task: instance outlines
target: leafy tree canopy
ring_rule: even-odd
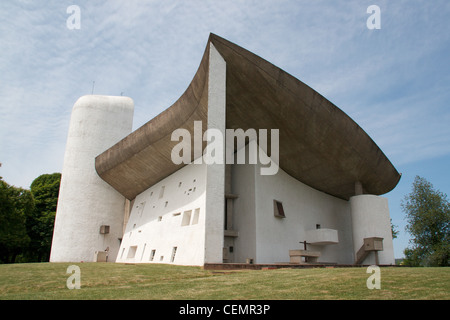
[[[25,247],[29,244],[30,240],[25,227],[26,216],[30,214],[34,209],[34,202],[30,191],[12,186],[7,183],[0,178],[0,261],[5,263],[14,262],[17,255],[22,252]]]
[[[422,177],[416,176],[413,184],[411,193],[405,196],[401,204],[403,210],[406,215],[407,224],[406,229],[412,236],[410,243],[413,245],[405,250],[406,263],[413,265],[438,266],[448,266],[450,257],[450,205],[445,194],[433,188],[432,184]]]
[[[23,262],[35,262],[48,261],[50,253],[54,222],[57,204],[61,174],[55,173],[53,174],[44,174],[35,179],[31,185],[31,190],[28,190],[11,186],[0,178],[0,263]]]

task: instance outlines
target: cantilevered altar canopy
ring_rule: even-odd
[[[198,70],[186,91],[173,105],[97,157],[95,163],[96,169],[101,178],[130,200],[156,183],[181,168],[185,164],[177,165],[171,161],[171,150],[179,141],[171,141],[172,132],[179,128],[186,128],[193,134],[194,121],[202,121],[204,131],[207,127],[208,101],[208,75],[210,42],[216,48],[226,62],[226,128],[235,129],[279,129],[279,167],[300,181],[320,191],[347,200],[355,194],[355,182],[361,183],[365,193],[379,195],[390,192],[397,184],[401,176],[381,150],[359,125],[333,104],[311,88],[279,68],[250,52],[216,35],[211,34]]]

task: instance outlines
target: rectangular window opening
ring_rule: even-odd
[[[198,224],[199,218],[200,208],[196,208],[194,212],[193,220],[192,221],[192,225]]]
[[[165,189],[165,186],[162,186],[160,191],[159,198],[159,199],[163,198]]]
[[[188,226],[190,223],[191,216],[192,212],[192,210],[187,210],[189,211],[184,211],[182,220],[181,225],[182,226]]]
[[[274,216],[279,218],[283,218],[287,217],[285,215],[284,209],[281,201],[274,200]]]
[[[100,234],[108,234],[110,231],[110,226],[108,225],[101,225],[100,228]]]
[[[141,203],[137,206],[138,212],[139,217],[141,217],[145,207],[146,202],[143,202]]]
[[[155,256],[156,251],[154,248],[152,251],[151,249],[151,253],[150,256],[149,261],[153,261]]]
[[[137,250],[137,246],[130,246],[128,251],[127,258],[129,259],[133,259],[135,256]]]
[[[173,247],[171,258],[170,262],[174,262],[175,256],[176,255],[177,247]]]
[[[144,243],[144,245],[141,255],[141,259],[140,260],[142,261],[145,251],[146,247],[146,243]]]

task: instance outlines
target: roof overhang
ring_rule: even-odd
[[[179,141],[171,141],[172,132],[179,128],[188,129],[193,135],[194,121],[202,121],[202,130],[207,130],[208,100],[208,75],[210,42],[226,61],[226,129],[279,129],[279,166],[288,174],[311,187],[342,199],[347,200],[355,194],[355,182],[361,182],[365,193],[379,195],[389,192],[397,185],[401,176],[389,160],[371,138],[350,117],[313,89],[274,65],[237,45],[215,35],[211,34],[199,67],[192,81],[182,96],[170,107],[97,157],[95,163],[96,169],[101,178],[130,200],[153,185],[181,168],[185,164],[177,165],[171,161],[171,150]]]

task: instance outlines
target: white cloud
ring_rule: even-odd
[[[197,69],[210,32],[216,33],[268,60],[317,90],[346,112],[370,134],[388,156],[402,163],[449,152],[448,129],[449,112],[446,106],[449,62],[447,56],[450,34],[447,19],[450,9],[445,1],[437,1],[433,6],[419,1],[378,1],[382,13],[382,30],[370,31],[366,28],[367,8],[373,1],[333,1],[329,0],[307,1],[159,1],[117,1],[104,2],[82,1],[77,2],[81,9],[81,30],[66,29],[67,9],[74,1],[3,1],[0,5],[0,40],[3,46],[0,55],[0,160],[3,164],[0,175],[13,184],[27,186],[39,174],[60,170],[71,108],[79,96],[91,93],[93,80],[96,94],[116,95],[125,94],[135,100],[135,128],[143,124],[172,104],[186,89]]]

